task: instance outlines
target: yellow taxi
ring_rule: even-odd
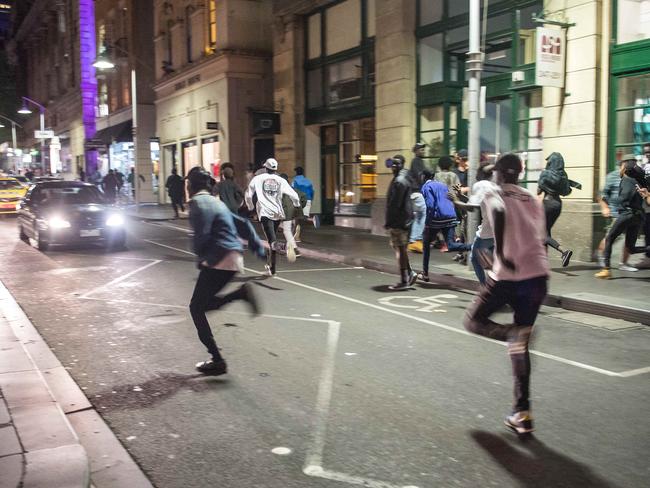
[[[25,195],[29,187],[23,184],[15,178],[8,176],[0,176],[0,214],[12,214],[17,213],[18,204]]]

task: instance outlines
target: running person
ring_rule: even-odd
[[[562,201],[560,197],[569,195],[574,187],[581,190],[581,185],[569,179],[564,169],[565,163],[562,155],[557,152],[553,152],[546,159],[547,163],[546,167],[542,172],[538,180],[538,194],[542,199],[546,220],[547,235],[546,244],[561,253],[562,266],[567,267],[573,254],[573,250],[562,250],[559,243],[551,237],[551,229],[560,215],[562,210]]]
[[[294,177],[291,187],[299,193],[301,192],[306,194],[307,202],[303,207],[303,218],[296,220],[296,228],[294,238],[296,242],[300,242],[301,230],[301,222],[304,220],[311,220],[315,228],[318,229],[320,225],[320,220],[318,215],[311,216],[311,208],[314,197],[314,189],[312,181],[304,175],[304,167],[298,166],[294,169],[296,176]]]
[[[513,413],[505,418],[505,424],[517,433],[522,434],[534,431],[530,413],[529,384],[531,366],[528,349],[529,340],[538,312],[546,294],[549,270],[548,259],[545,247],[546,232],[543,207],[531,192],[517,185],[518,177],[523,167],[518,155],[510,153],[501,157],[495,164],[498,191],[487,193],[484,198],[487,218],[493,229],[495,241],[495,251],[494,262],[485,285],[481,288],[478,296],[468,309],[464,321],[465,328],[471,332],[507,343],[514,377],[514,396]],[[499,324],[491,320],[490,316],[507,304],[515,311],[513,324]]]
[[[282,202],[283,195],[288,195],[296,208],[300,206],[299,196],[286,180],[277,175],[278,163],[274,158],[268,158],[264,164],[265,172],[254,177],[250,182],[245,194],[245,199],[247,207],[252,210],[256,207],[258,217],[263,227],[270,251],[267,258],[266,271],[269,276],[274,276],[276,272],[276,257],[278,246],[276,234],[280,224],[285,218]],[[288,260],[293,263],[296,259],[295,248],[295,243],[288,241],[286,250]],[[257,204],[253,204],[254,195],[257,199]]]
[[[194,231],[193,246],[200,271],[189,306],[191,315],[200,340],[211,355],[210,359],[196,365],[197,371],[218,375],[227,373],[227,365],[221,354],[215,341],[206,315],[207,311],[217,310],[226,304],[236,300],[243,300],[248,302],[254,314],[259,314],[259,308],[251,286],[246,283],[234,291],[222,296],[216,296],[234,277],[243,267],[243,248],[239,237],[248,241],[249,248],[263,259],[266,253],[250,222],[232,214],[222,202],[212,196],[210,192],[211,180],[210,174],[201,168],[195,166],[189,173],[187,179],[187,187],[190,198],[190,222]]]

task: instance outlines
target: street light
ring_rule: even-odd
[[[100,54],[97,58],[93,64],[93,67],[100,70],[107,70],[112,69],[116,66],[115,65],[108,57],[103,54]]]
[[[14,155],[15,153],[17,148],[16,127],[17,126],[22,128],[22,126],[15,121],[1,114],[0,115],[0,119],[3,119],[11,123],[12,129],[12,143],[14,151]],[[0,128],[1,128],[5,127],[0,121]]]
[[[28,102],[38,107],[40,112],[40,130],[42,133],[45,129],[45,107],[39,103],[27,97],[23,96],[22,99],[22,104],[21,108],[16,113],[28,115],[33,112],[29,109]],[[46,172],[44,154],[45,140],[41,137],[41,150],[40,154],[41,164],[41,168],[43,172]]]

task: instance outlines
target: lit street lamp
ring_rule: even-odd
[[[0,114],[0,119],[6,120],[7,121],[11,123],[12,131],[12,144],[14,152],[14,154],[16,153],[17,145],[16,130],[16,126],[23,128],[22,127],[22,126],[13,120],[5,116]],[[0,128],[5,127],[0,121]]]
[[[39,103],[27,97],[23,96],[22,99],[22,104],[21,108],[16,113],[27,115],[32,114],[32,110],[29,108],[28,103],[30,103],[38,107],[40,112],[40,130],[42,133],[45,129],[45,107]],[[40,156],[41,168],[44,173],[46,172],[44,154],[45,140],[41,137],[41,147]]]

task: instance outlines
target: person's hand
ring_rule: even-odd
[[[639,187],[637,184],[637,192],[644,198],[646,198],[650,197],[650,191],[646,188]]]
[[[453,184],[452,188],[454,192],[458,194],[461,193],[462,189],[462,185],[459,183],[458,183],[454,185]]]
[[[604,209],[603,208],[602,213],[603,217],[608,218],[612,217],[611,216],[611,211],[609,207],[608,207]]]

